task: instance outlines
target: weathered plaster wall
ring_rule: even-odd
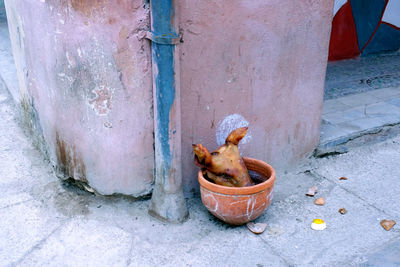
[[[309,155],[319,142],[324,80],[327,61],[329,39],[333,7],[333,0],[326,1],[310,0],[238,0],[234,1],[182,0],[180,4],[180,24],[184,42],[180,45],[181,53],[182,135],[183,143],[183,165],[186,188],[197,185],[196,174],[198,168],[194,166],[192,156],[192,143],[202,143],[210,149],[214,149],[223,142],[230,130],[240,126],[249,125],[249,133],[240,146],[244,155],[265,160],[279,168],[289,168],[291,164]]]
[[[67,178],[71,176],[88,184],[100,193],[105,194],[119,193],[137,196],[148,193],[152,189],[154,160],[153,139],[151,61],[149,42],[140,38],[138,32],[149,29],[149,12],[146,0],[120,0],[116,1],[100,0],[24,0],[18,1],[6,0],[12,44],[17,67],[22,97],[22,105],[33,126],[46,140],[49,157],[61,175]]]
[[[154,154],[150,48],[147,40],[141,39],[143,30],[149,29],[147,0],[24,0],[18,1],[6,0],[11,36],[19,78],[23,107],[32,127],[45,138],[50,159],[65,176],[74,176],[104,194],[122,193],[136,196],[149,192],[153,181]],[[309,155],[318,143],[324,82],[333,5],[333,1],[301,0],[238,0],[232,1],[182,0],[178,2],[183,43],[179,44],[182,112],[182,159],[184,182],[187,189],[197,185],[196,176],[197,169],[192,162],[192,143],[202,143],[211,149],[223,143],[228,133],[235,128],[248,125],[250,130],[240,146],[244,155],[266,160],[278,168],[288,168],[295,162]]]

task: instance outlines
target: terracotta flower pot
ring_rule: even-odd
[[[198,179],[200,184],[201,198],[203,203],[212,214],[226,223],[234,225],[240,225],[252,221],[261,215],[270,204],[272,197],[273,188],[276,176],[275,171],[270,165],[262,161],[250,158],[243,158],[246,165],[252,178],[256,176],[264,181],[253,186],[245,187],[228,187],[215,184],[206,180],[203,176],[200,170],[198,174]]]

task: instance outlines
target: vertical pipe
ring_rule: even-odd
[[[152,39],[153,96],[154,102],[154,120],[155,142],[155,185],[152,196],[149,211],[151,215],[170,222],[182,222],[187,218],[188,214],[182,188],[181,147],[181,117],[180,98],[179,75],[179,59],[178,46],[166,41],[157,42],[157,38],[161,39],[173,36],[177,36],[177,25],[174,0],[151,0],[150,4],[151,16],[151,35],[157,37]]]

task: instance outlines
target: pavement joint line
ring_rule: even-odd
[[[229,258],[230,256],[234,254],[235,249],[237,249],[239,245],[237,243],[236,246],[231,247],[231,251],[225,255],[224,259],[225,263]]]
[[[337,183],[336,183],[331,179],[327,178],[324,176],[314,172],[310,172],[310,175],[314,176],[315,178],[324,179],[334,183],[334,184],[348,193],[352,195],[360,200],[369,206],[386,215],[390,217],[391,218],[398,217],[387,213],[387,212],[377,207],[372,203],[371,203],[364,199],[354,192],[348,189]]]
[[[190,250],[192,250],[198,247],[198,246],[201,242],[199,241],[201,241],[207,237],[209,237],[211,233],[212,232],[207,232],[206,234],[201,236],[198,240],[198,242],[195,242],[190,248]]]
[[[325,253],[326,255],[327,250],[322,250],[320,251],[312,257],[311,261],[310,261],[306,264],[312,264],[310,263],[315,262],[316,259],[321,258]],[[342,243],[340,242],[346,241],[346,238],[342,238],[344,239],[340,239],[336,241],[331,244],[330,243],[330,247],[333,247],[337,245],[337,243]]]
[[[347,193],[359,199],[368,206],[369,206],[378,211],[392,218],[396,217],[397,216],[392,216],[388,214],[388,213],[365,200],[359,196],[355,193],[345,188],[339,184],[334,182],[332,179],[327,178],[324,176],[317,173],[313,172],[314,170],[319,169],[317,167],[312,169],[312,171],[306,171],[305,173],[317,179],[323,179],[327,181],[333,185],[334,187],[329,191],[329,195],[335,187],[342,189]],[[399,230],[395,229],[393,237],[381,244],[381,246],[377,249],[371,249],[361,254],[365,255],[365,254],[369,255],[378,252],[382,250],[382,247],[386,247],[386,246],[399,240],[400,234],[400,228]],[[348,263],[353,259],[357,258],[358,256],[353,255],[342,261],[344,263]],[[309,262],[313,262],[317,257],[323,256],[322,252],[313,257],[313,259]],[[376,164],[380,164],[377,162],[373,163]],[[341,241],[336,241],[339,242]]]
[[[271,246],[267,240],[261,237],[263,236],[259,235],[256,237],[261,239],[263,243],[267,244],[269,248],[272,253],[273,254],[278,257],[288,266],[294,266],[291,264],[289,264],[288,260],[282,255],[273,248],[273,246]]]
[[[132,260],[132,256],[134,247],[134,236],[132,232],[131,235],[131,244],[127,257],[126,265],[127,267],[131,265]]]
[[[32,199],[34,198],[30,198],[30,199],[14,203],[8,205],[0,208],[0,210],[6,209],[12,207],[22,204],[26,202],[34,200]]]
[[[372,254],[379,252],[383,249],[385,249],[388,245],[392,245],[391,244],[399,241],[400,233],[396,236],[396,235],[388,240],[388,241],[385,242],[384,245],[381,246],[376,248],[373,248],[367,251],[367,253],[365,253],[368,257],[371,253]]]
[[[27,257],[33,252],[41,247],[51,236],[65,225],[66,225],[67,222],[71,221],[71,218],[66,218],[61,222],[59,226],[58,226],[54,229],[46,236],[40,240],[32,247],[23,254],[18,260],[11,263],[10,262],[10,266],[19,266],[23,260]]]

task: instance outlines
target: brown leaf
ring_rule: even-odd
[[[306,195],[311,197],[315,196],[316,192],[317,194],[318,188],[317,186],[311,186],[313,187],[309,188],[307,193],[306,194]]]
[[[341,208],[337,211],[343,215],[347,213],[347,210],[345,208]]]
[[[348,180],[348,178],[346,177],[340,177],[339,180]]]
[[[393,220],[387,220],[385,219],[380,222],[380,223],[383,228],[387,231],[388,231],[397,223]]]
[[[256,223],[250,222],[246,224],[248,225],[247,226],[250,231],[256,234],[260,234],[264,232],[266,228],[267,224],[263,223]]]
[[[317,199],[314,201],[314,204],[318,205],[322,205],[321,206],[325,204],[325,201],[323,197],[321,197]]]

